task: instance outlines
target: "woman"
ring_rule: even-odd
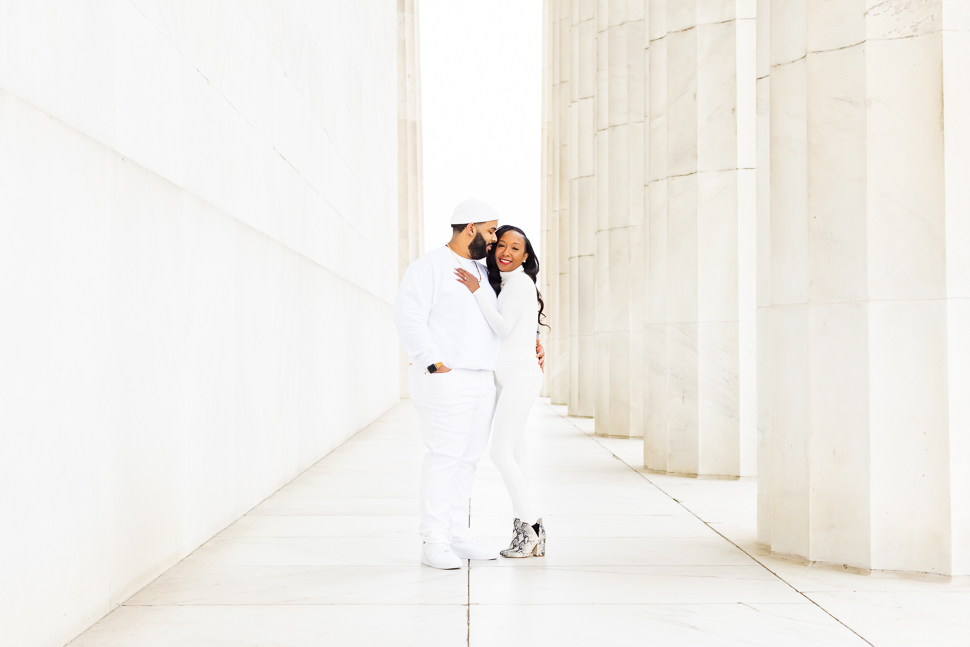
[[[543,302],[536,286],[539,264],[531,243],[521,229],[506,225],[496,231],[497,242],[487,256],[488,278],[491,287],[498,296],[497,309],[490,302],[485,291],[475,276],[461,268],[455,269],[458,278],[475,296],[488,323],[501,339],[500,361],[495,373],[497,401],[493,420],[491,458],[500,471],[513,503],[514,537],[509,548],[500,551],[501,556],[518,558],[545,555],[546,535],[542,520],[533,515],[526,481],[520,465],[525,454],[524,430],[531,409],[541,389],[542,371],[535,360],[537,328],[542,318]]]

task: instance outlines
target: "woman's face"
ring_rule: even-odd
[[[517,232],[511,230],[504,233],[496,245],[495,257],[498,266],[501,271],[506,272],[513,271],[522,265],[527,259],[526,246],[524,237]]]

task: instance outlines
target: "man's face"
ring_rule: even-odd
[[[493,245],[497,242],[495,233],[497,229],[497,220],[474,224],[475,238],[469,244],[469,255],[474,259],[479,260],[484,258]]]

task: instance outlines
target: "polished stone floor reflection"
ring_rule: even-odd
[[[498,645],[640,645],[646,640],[675,645],[858,646],[966,645],[970,629],[970,578],[952,580],[846,573],[807,567],[766,557],[755,543],[755,482],[685,479],[646,473],[640,467],[642,442],[592,437],[592,420],[565,418],[562,408],[537,403],[530,424],[533,480],[549,534],[547,557],[474,563],[462,571],[439,571],[420,566],[416,510],[421,449],[414,410],[405,401],[240,519],[71,643],[73,647],[253,646],[304,647],[334,644],[492,647]],[[510,505],[496,469],[485,458],[477,478],[471,509],[471,526],[484,541],[503,548],[511,536]]]

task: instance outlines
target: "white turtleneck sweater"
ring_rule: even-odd
[[[501,273],[502,291],[498,296],[496,309],[494,292],[487,282],[483,283],[474,294],[483,314],[491,327],[501,339],[500,361],[530,359],[535,361],[538,318],[538,302],[536,286],[521,266],[513,271]]]

